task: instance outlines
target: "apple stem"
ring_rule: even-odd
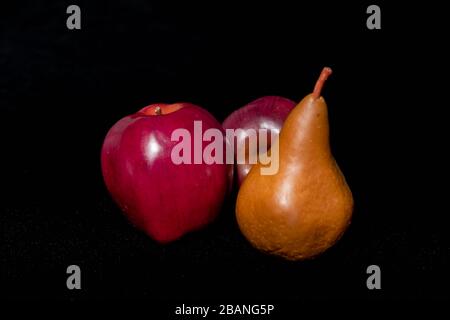
[[[162,113],[162,111],[160,107],[158,105],[155,109],[155,114],[157,115],[161,115]]]
[[[331,68],[327,67],[324,67],[316,83],[312,94],[315,99],[316,97],[316,99],[320,97],[321,91],[324,84],[327,79],[332,73],[332,72]]]

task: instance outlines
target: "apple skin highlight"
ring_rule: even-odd
[[[203,131],[213,127],[224,132],[219,122],[207,111],[191,103],[178,103],[176,104],[157,104],[146,107],[134,114],[120,119],[107,133],[101,152],[101,167],[106,186],[115,201],[133,224],[159,243],[167,243],[175,240],[192,231],[200,229],[215,219],[229,190],[232,178],[232,165],[222,164],[173,164],[171,157],[172,148],[179,142],[170,140],[173,130],[184,128],[193,135],[194,121],[202,121]],[[203,149],[210,142],[202,142]],[[193,141],[190,149],[194,150]]]

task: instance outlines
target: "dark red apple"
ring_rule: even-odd
[[[175,164],[171,157],[172,148],[179,142],[170,140],[175,129],[185,129],[194,137],[194,121],[201,121],[203,131],[214,128],[224,132],[219,122],[205,110],[190,103],[177,103],[175,104],[156,104],[143,108],[135,114],[122,118],[108,132],[101,151],[101,163],[103,176],[107,187],[113,198],[133,224],[144,231],[151,237],[161,243],[166,243],[177,239],[187,233],[201,228],[213,220],[219,212],[230,184],[230,166],[226,164],[207,164],[203,162],[199,164]],[[201,141],[200,145],[203,149],[210,143]],[[193,151],[194,141],[190,142]],[[222,142],[225,147],[225,137]]]
[[[236,155],[238,148],[245,148],[246,159],[245,164],[236,164],[236,172],[238,185],[240,186],[250,170],[253,164],[249,163],[249,154],[257,154],[258,150],[249,150],[248,135],[245,131],[248,129],[254,129],[257,133],[259,129],[268,129],[268,149],[271,145],[270,136],[270,132],[274,132],[277,137],[286,118],[290,111],[295,107],[296,103],[286,98],[275,96],[266,96],[253,101],[241,108],[235,111],[228,116],[223,123],[223,129],[243,129],[245,134],[235,135],[234,144],[234,151]]]

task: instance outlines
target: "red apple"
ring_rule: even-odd
[[[248,135],[245,131],[251,129],[258,131],[260,129],[268,129],[268,149],[271,144],[270,137],[270,133],[273,132],[277,138],[286,117],[290,111],[295,107],[296,103],[286,98],[275,96],[266,96],[253,101],[241,108],[235,111],[226,118],[223,124],[223,129],[243,129],[245,134],[235,135],[234,142],[234,151],[236,155],[238,149],[245,148],[246,160],[244,164],[236,164],[237,180],[239,187],[250,170],[252,165],[249,161],[249,154],[256,154],[259,150],[249,150]]]
[[[171,158],[172,148],[179,142],[170,140],[174,130],[183,128],[193,135],[194,121],[201,121],[203,130],[214,128],[223,132],[221,125],[210,113],[200,107],[187,103],[177,103],[175,104],[156,104],[145,107],[136,113],[122,118],[107,133],[101,152],[101,163],[103,176],[107,187],[113,198],[133,224],[144,231],[151,237],[161,243],[166,243],[177,239],[188,232],[199,229],[211,222],[218,214],[227,192],[230,178],[230,166],[224,163],[202,164],[175,164]],[[208,143],[202,141],[200,145],[203,149]],[[225,149],[225,137],[222,141]]]

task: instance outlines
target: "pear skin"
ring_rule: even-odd
[[[292,260],[300,260],[312,258],[322,253],[336,243],[350,224],[353,208],[353,199],[351,191],[343,175],[331,153],[329,141],[329,124],[326,104],[320,92],[324,82],[331,73],[331,69],[324,68],[312,94],[307,95],[289,114],[281,130],[279,138],[279,162],[278,172],[272,175],[261,175],[261,168],[265,166],[259,163],[253,166],[238,193],[236,215],[240,230],[253,246],[262,251]]]

